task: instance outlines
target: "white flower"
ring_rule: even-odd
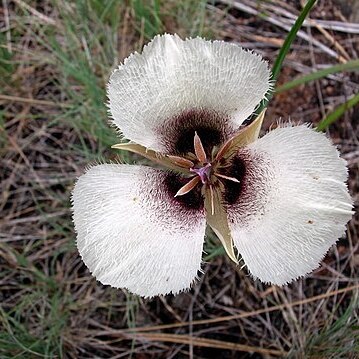
[[[134,53],[112,74],[108,88],[109,104],[113,122],[131,142],[113,147],[139,153],[166,168],[156,169],[145,166],[118,164],[105,164],[92,167],[78,181],[73,192],[73,211],[79,252],[93,275],[104,284],[127,289],[136,294],[147,297],[181,291],[190,287],[200,271],[206,223],[211,226],[222,242],[229,256],[237,262],[233,244],[252,275],[262,281],[282,285],[315,269],[327,251],[345,231],[345,225],[352,215],[352,202],[346,186],[347,169],[337,150],[324,135],[304,126],[278,128],[257,139],[264,112],[250,125],[238,131],[244,120],[249,117],[270,88],[270,72],[266,63],[260,57],[237,46],[220,41],[206,41],[201,38],[182,40],[176,35],[156,36],[144,49],[142,54]]]

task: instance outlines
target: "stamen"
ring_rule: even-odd
[[[237,179],[233,177],[227,176],[222,174],[216,173],[213,174],[215,175],[224,179],[225,179],[238,183],[239,183],[241,182]]]
[[[207,157],[201,140],[197,133],[198,132],[195,132],[194,141],[194,147],[195,153],[199,161],[204,163],[207,162]]]
[[[181,196],[186,194],[196,187],[196,185],[200,182],[200,178],[201,177],[198,176],[194,177],[186,184],[178,190],[174,197]]]
[[[186,168],[192,168],[194,165],[195,164],[191,161],[185,158],[178,156],[174,156],[168,155],[167,157],[174,163],[178,165],[179,166]]]
[[[213,217],[214,214],[214,210],[215,212],[214,205],[214,195],[213,186],[211,185],[209,185],[210,193],[211,209],[211,213]]]

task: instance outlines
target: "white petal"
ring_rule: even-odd
[[[125,137],[135,142],[158,151],[166,151],[158,133],[164,124],[168,125],[173,118],[191,110],[201,110],[214,111],[220,115],[219,121],[228,122],[229,127],[237,128],[253,111],[270,87],[269,81],[270,73],[267,64],[260,56],[245,50],[237,45],[218,41],[206,41],[200,38],[182,40],[176,35],[165,34],[154,38],[143,50],[142,54],[135,53],[128,57],[120,67],[112,73],[108,87],[108,94],[110,102],[110,109],[114,124],[119,127]]]
[[[345,231],[345,226],[352,216],[352,202],[346,186],[347,172],[344,160],[340,158],[337,150],[324,135],[304,126],[282,128],[274,130],[239,153],[243,160],[242,181],[241,193],[237,193],[238,199],[229,209],[230,225],[235,245],[252,275],[263,281],[281,285],[289,282],[314,270],[328,250]]]
[[[188,288],[195,279],[200,269],[205,226],[204,211],[186,207],[172,197],[176,188],[172,188],[170,194],[166,185],[166,175],[163,171],[140,166],[106,164],[92,167],[87,173],[80,177],[73,191],[73,216],[77,233],[77,245],[82,258],[92,273],[101,283],[120,288],[126,288],[132,292],[145,297],[178,292]]]

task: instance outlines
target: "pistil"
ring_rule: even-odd
[[[190,168],[190,171],[197,174],[199,177],[202,183],[202,184],[206,184],[209,181],[212,169],[212,167],[211,163],[207,163],[205,166],[197,168],[196,167]]]

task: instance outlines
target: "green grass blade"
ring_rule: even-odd
[[[291,45],[295,38],[297,33],[301,27],[308,14],[316,2],[316,0],[308,0],[302,11],[293,26],[289,32],[279,53],[276,59],[272,69],[272,75],[271,79],[274,85],[278,77],[284,60],[286,56],[290,49]],[[266,94],[266,98],[262,101],[260,105],[256,111],[256,115],[262,112],[263,109],[266,108],[269,102],[273,95],[273,91],[270,91]]]
[[[284,60],[286,56],[290,49],[292,43],[296,36],[296,35],[303,23],[311,9],[315,5],[316,0],[308,0],[308,1],[288,34],[286,39],[283,45],[273,66],[272,73],[272,81],[276,81],[278,77]]]
[[[205,261],[208,261],[213,259],[214,258],[218,256],[221,256],[226,254],[224,247],[221,245],[218,246],[211,250],[211,253],[210,253],[202,259]]]
[[[358,103],[359,103],[359,93],[358,93],[344,103],[340,105],[332,112],[326,117],[325,118],[321,120],[316,129],[318,131],[324,131],[328,126],[332,124],[342,116],[346,111],[354,106]]]
[[[352,60],[344,64],[340,64],[336,65],[320,70],[311,73],[297,78],[292,81],[288,82],[283,85],[276,88],[275,93],[280,93],[288,90],[300,85],[316,80],[323,78],[331,74],[346,71],[354,70],[359,69],[359,60]]]

